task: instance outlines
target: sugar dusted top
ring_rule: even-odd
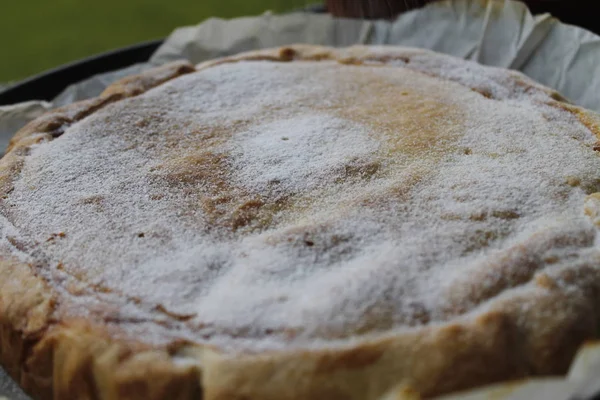
[[[27,157],[13,190],[3,201],[2,248],[29,263],[43,266],[40,271],[70,302],[60,311],[66,315],[89,315],[160,344],[177,337],[237,349],[275,349],[287,346],[306,346],[440,323],[497,308],[511,295],[544,290],[549,284],[570,287],[562,272],[583,266],[598,265],[597,230],[584,212],[585,197],[598,191],[600,160],[592,148],[597,138],[573,114],[557,106],[547,92],[523,85],[508,73],[450,59],[416,56],[408,66],[394,61],[353,63],[244,61],[217,65],[172,81],[142,95],[110,105],[68,128],[60,138],[36,145]],[[595,197],[588,201],[588,214],[595,216]]]

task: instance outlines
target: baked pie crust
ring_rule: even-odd
[[[247,53],[194,66],[181,61],[117,82],[99,97],[54,110],[18,131],[0,165],[1,216],[0,317],[0,362],[25,390],[38,399],[378,399],[400,388],[429,397],[486,384],[531,376],[563,374],[580,346],[600,333],[600,257],[597,227],[600,221],[600,161],[594,147],[600,130],[597,116],[516,72],[488,67],[423,50],[393,47],[355,47],[340,49],[301,45]]]

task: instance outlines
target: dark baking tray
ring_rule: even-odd
[[[0,106],[32,100],[51,100],[70,85],[82,81],[95,75],[124,68],[134,64],[148,61],[156,49],[163,43],[164,39],[158,39],[100,54],[58,67],[26,79],[8,87],[4,91],[0,91]],[[302,11],[321,13],[327,11],[323,5],[314,5],[302,9]]]
[[[137,63],[147,61],[154,52],[162,43],[163,38],[104,53],[58,67],[29,78],[10,86],[4,91],[0,93],[0,105],[6,105],[31,100],[51,100],[68,86],[98,74],[127,67]]]

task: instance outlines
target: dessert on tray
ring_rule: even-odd
[[[428,51],[395,47],[355,47],[340,49],[301,45],[247,53],[194,66],[180,62],[122,80],[96,98],[52,111],[17,132],[5,157],[0,160],[1,221],[0,262],[0,362],[34,398],[167,399],[378,399],[402,386],[427,397],[524,377],[565,373],[582,343],[598,336],[600,199],[599,119],[594,113],[571,105],[558,94],[513,71],[487,67]]]

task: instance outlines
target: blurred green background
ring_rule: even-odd
[[[244,15],[256,15],[268,10],[280,12],[312,4],[319,1],[301,0],[95,0],[24,0],[18,1],[0,0],[0,49],[2,56],[0,60],[0,83],[18,80],[65,63],[112,49],[166,36],[176,27],[198,23],[211,16],[227,18]]]

